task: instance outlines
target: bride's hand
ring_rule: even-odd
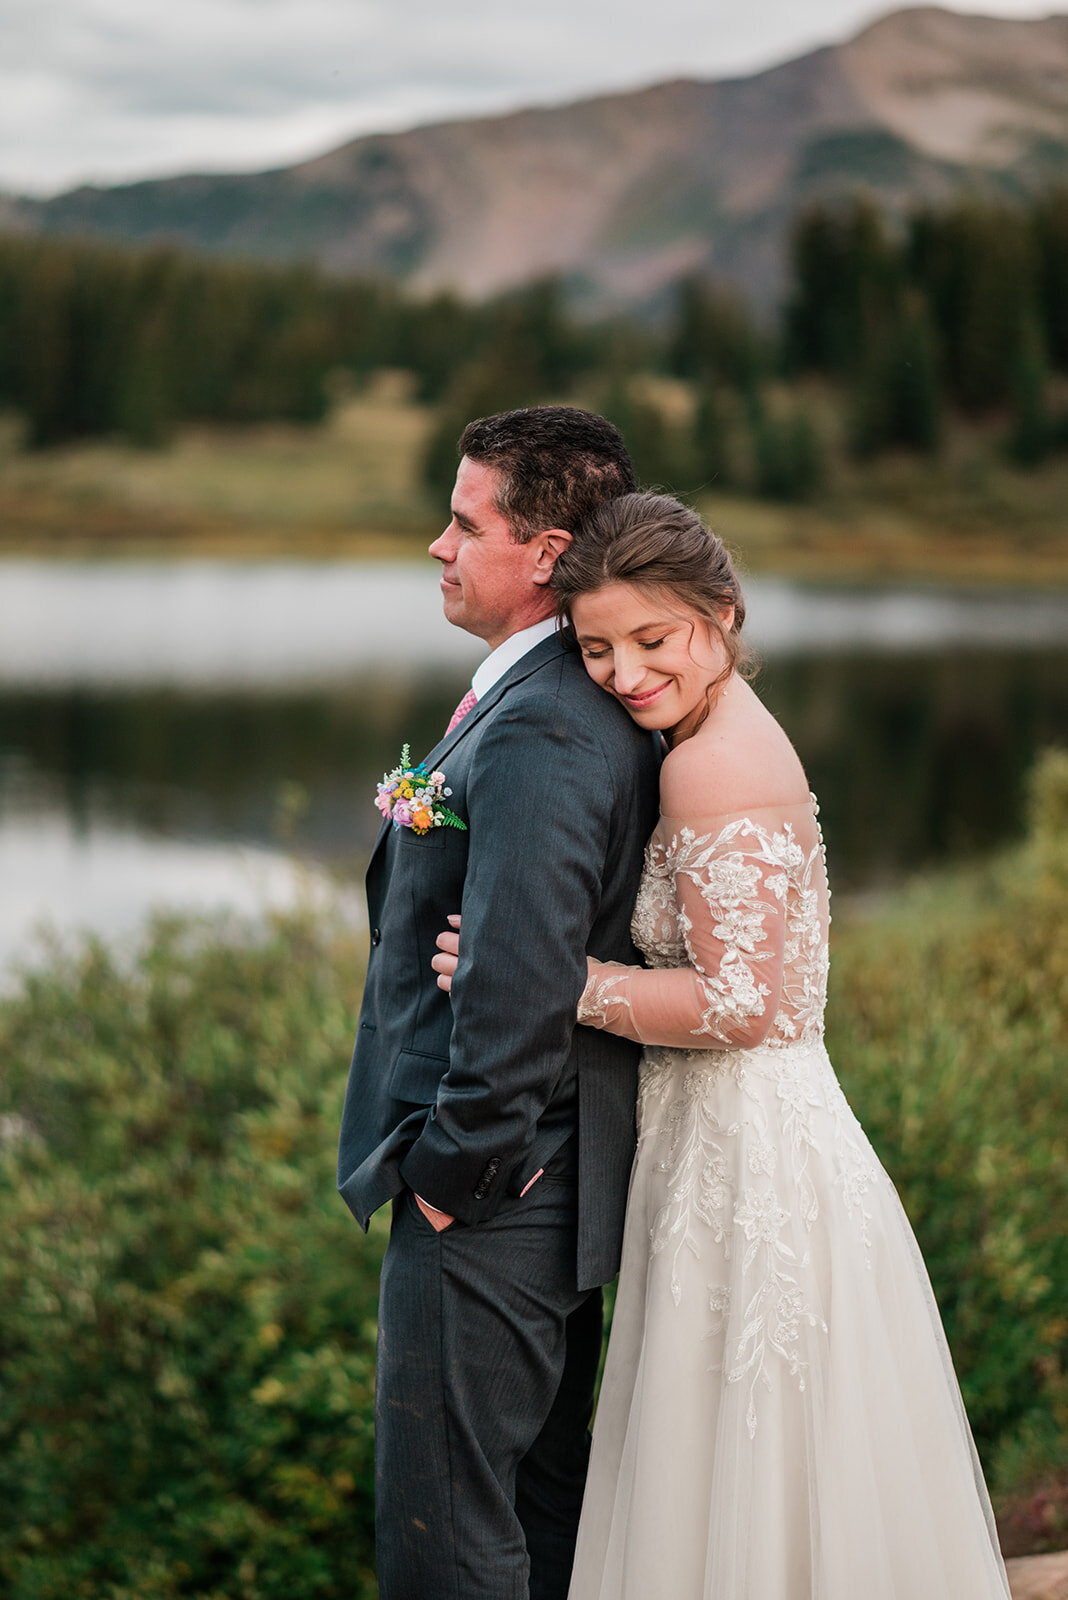
[[[437,937],[436,944],[440,953],[433,958],[430,965],[438,973],[437,982],[438,987],[447,992],[451,991],[452,978],[458,965],[460,916],[456,914],[446,917],[452,931],[444,932]]]

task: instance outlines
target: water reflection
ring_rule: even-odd
[[[85,922],[112,932],[154,904],[253,903],[265,893],[285,899],[295,885],[278,819],[303,809],[296,840],[311,860],[358,869],[377,830],[372,786],[406,741],[420,754],[435,744],[481,653],[478,643],[444,623],[433,571],[425,564],[48,563],[0,561],[0,962],[42,912],[65,927]],[[821,590],[772,579],[748,584],[750,634],[766,658],[758,686],[793,738],[820,799],[836,889],[862,889],[892,881],[930,862],[984,849],[1013,834],[1021,825],[1024,777],[1039,747],[1068,739],[1068,594],[1011,594],[941,589]]]
[[[434,564],[157,562],[56,563],[0,561],[0,682],[12,687],[169,686],[191,690],[291,691],[302,686],[334,687],[363,681],[371,670],[386,684],[426,669],[470,669],[481,653],[478,643],[443,620]],[[758,648],[774,654],[847,652],[1068,647],[1068,596],[1057,592],[948,589],[931,586],[846,589],[756,578],[747,581],[748,631]]]
[[[1040,748],[1068,740],[1068,650],[887,657],[858,655],[767,661],[757,687],[792,737],[820,799],[833,879],[839,889],[855,889],[893,882],[928,864],[982,852],[1019,833],[1023,825],[1026,777]]]
[[[111,824],[91,812],[77,820],[62,807],[38,796],[33,811],[8,810],[0,827],[0,882],[4,886],[0,925],[0,992],[9,986],[13,966],[31,964],[44,948],[36,936],[45,929],[62,934],[84,926],[110,939],[127,937],[139,929],[149,908],[159,907],[199,914],[228,911],[254,917],[271,908],[334,903],[333,887],[325,878],[276,850],[158,836],[131,824]]]
[[[417,753],[433,746],[468,678],[444,672],[406,684],[370,682],[363,689],[280,695],[69,692],[0,694],[0,807],[26,809],[36,796],[62,808],[76,828],[90,818],[201,842],[227,838],[262,846],[278,846],[279,805],[287,785],[297,785],[307,797],[298,839],[319,858],[355,860],[365,854],[376,832],[372,785],[408,741]],[[1015,831],[1020,824],[1024,778],[1038,748],[1068,733],[1068,652],[1030,650],[985,654],[773,656],[765,662],[757,687],[791,734],[821,801],[836,883],[849,888],[892,880],[926,862],[985,848]]]

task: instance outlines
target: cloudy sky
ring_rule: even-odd
[[[85,181],[112,181],[193,170],[253,170],[319,153],[357,134],[526,105],[555,103],[609,88],[631,87],[679,75],[713,77],[750,72],[848,34],[894,5],[891,0],[623,0],[305,0],[0,0],[0,190],[45,194]],[[971,0],[954,8],[1008,15],[1040,15],[1062,8],[1057,0]]]

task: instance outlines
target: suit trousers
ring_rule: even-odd
[[[436,1234],[408,1191],[396,1198],[381,1282],[376,1399],[376,1537],[380,1600],[566,1600],[589,1454],[589,1426],[602,1337],[601,1292],[576,1289],[576,1182],[555,1160],[524,1198],[506,1200],[494,1218],[474,1227],[456,1223]]]

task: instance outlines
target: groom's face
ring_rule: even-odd
[[[444,611],[449,622],[485,640],[493,648],[514,633],[552,610],[546,583],[552,562],[545,564],[542,536],[521,545],[513,539],[508,524],[494,502],[499,479],[495,468],[462,457],[451,501],[451,519],[447,528],[430,547],[430,553],[442,563],[441,584]]]

